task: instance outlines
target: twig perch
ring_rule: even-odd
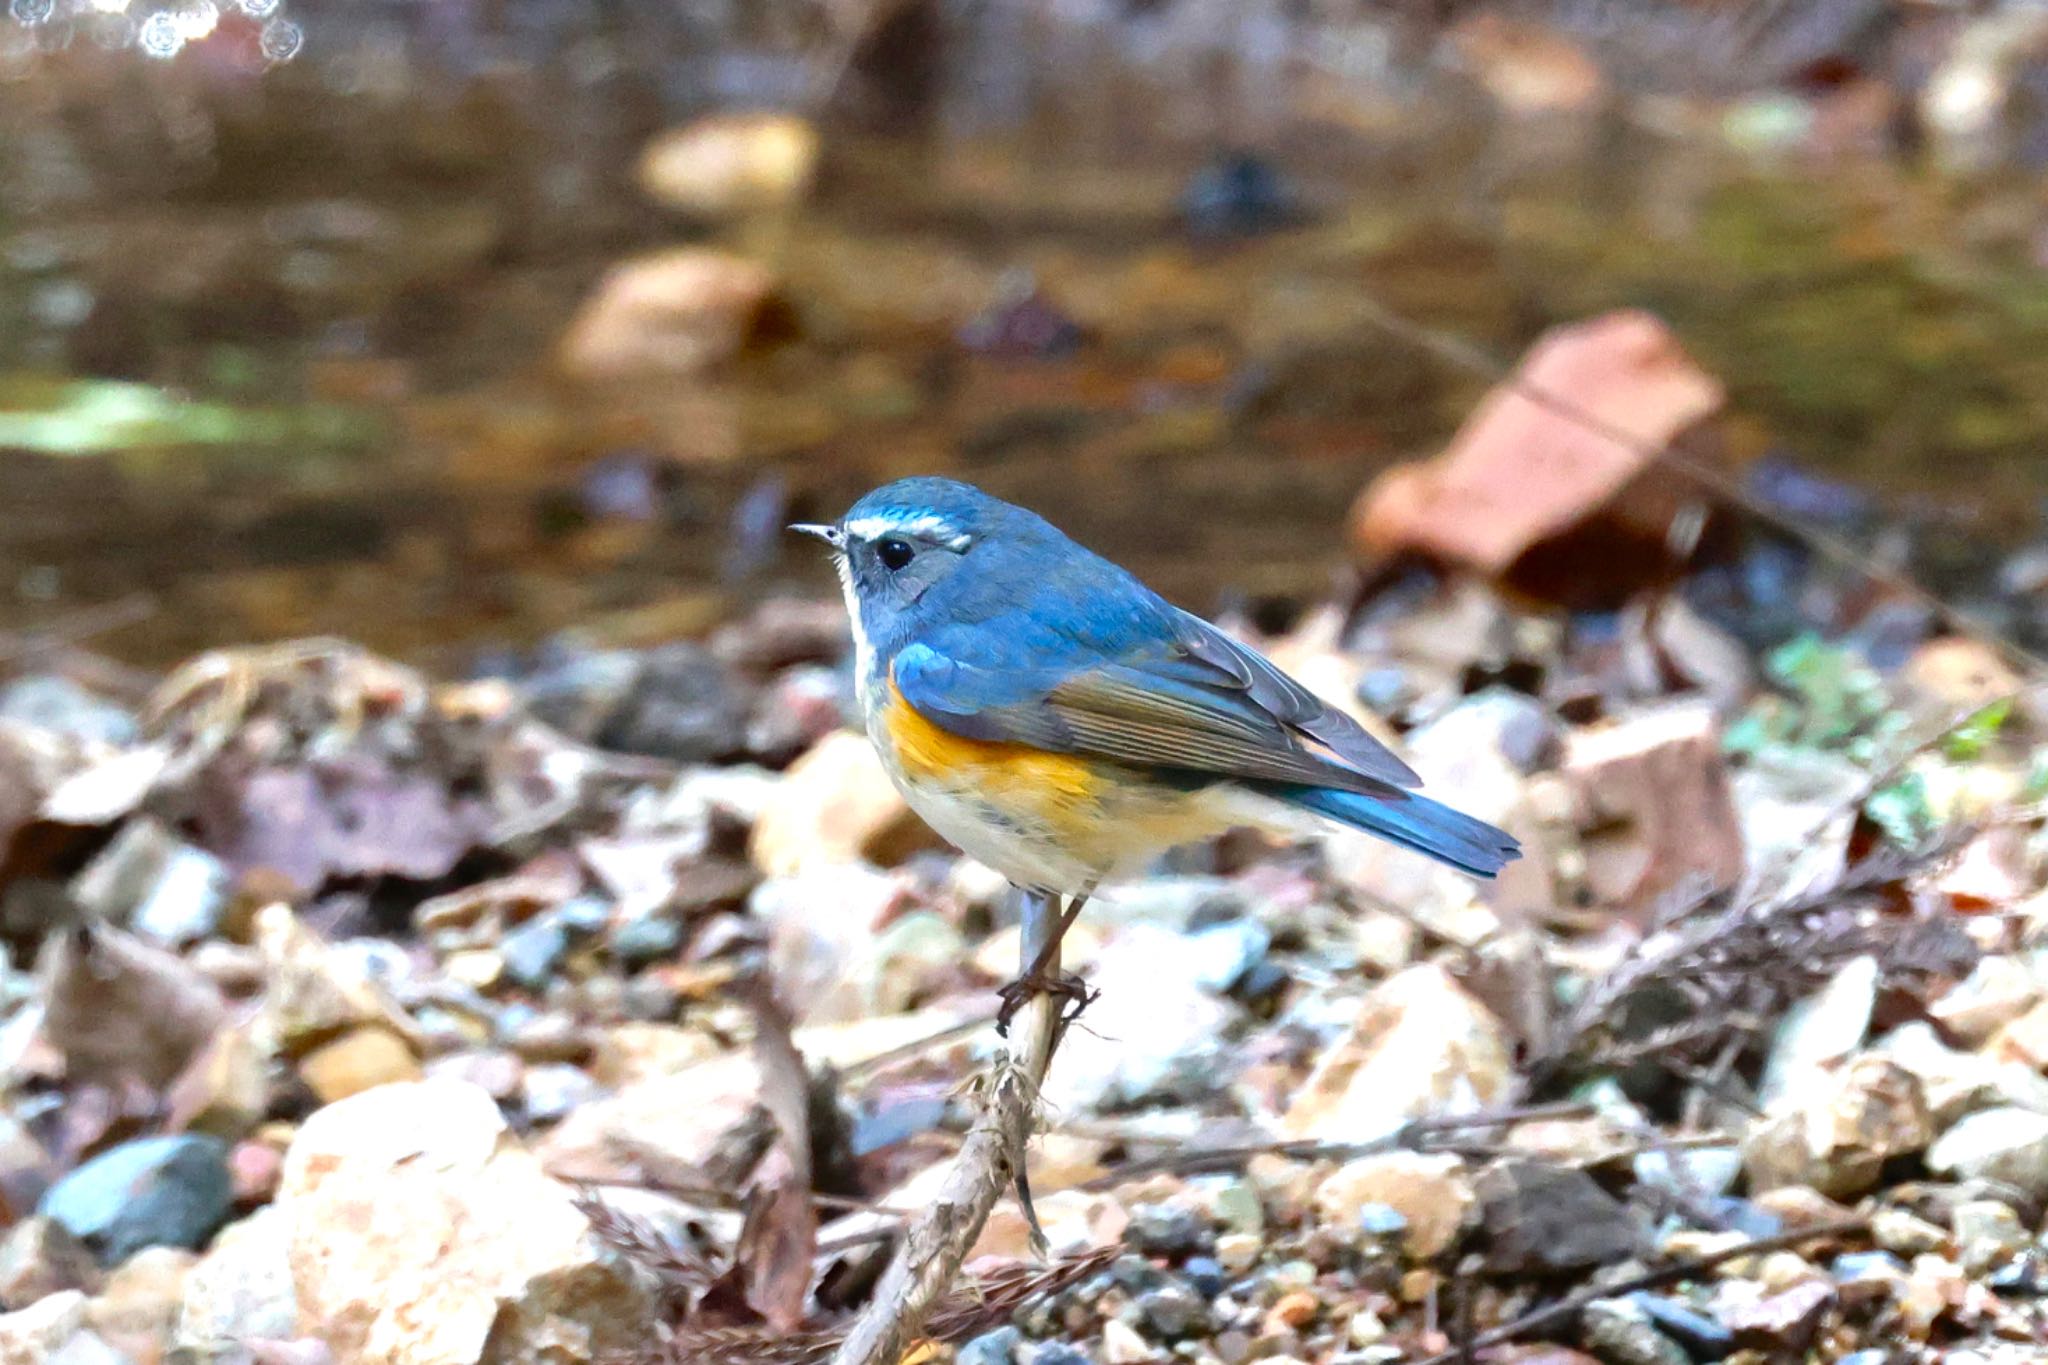
[[[1023,1166],[1039,1092],[1061,1032],[1066,1001],[1042,989],[1031,996],[1018,1027],[1009,1032],[1016,1052],[998,1054],[980,1096],[980,1109],[940,1192],[907,1229],[902,1245],[876,1287],[872,1299],[833,1357],[833,1365],[898,1365],[936,1302],[947,1292],[997,1200]],[[1059,969],[1059,915],[1044,916],[1053,938],[1036,953],[1036,962],[1055,975]],[[1026,961],[1034,958],[1027,919]]]

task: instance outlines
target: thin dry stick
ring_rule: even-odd
[[[1473,1129],[1503,1127],[1530,1120],[1586,1117],[1595,1112],[1592,1105],[1575,1100],[1487,1110],[1463,1115],[1432,1116],[1408,1121],[1396,1130],[1377,1138],[1350,1142],[1281,1139],[1254,1144],[1177,1150],[1130,1162],[1077,1186],[1086,1191],[1106,1190],[1161,1172],[1181,1174],[1240,1169],[1255,1156],[1274,1155],[1298,1161],[1349,1160],[1390,1151],[1416,1148],[1433,1138]]]
[[[982,1090],[980,1111],[941,1190],[906,1232],[902,1246],[874,1290],[871,1301],[833,1357],[833,1365],[896,1365],[934,1304],[946,1293],[996,1202],[1023,1164],[1039,1092],[1060,1034],[1065,1002],[1057,996],[1040,990],[1027,1005],[1018,1053],[999,1055]],[[1051,975],[1059,971],[1057,937],[1040,961]]]
[[[1530,1311],[1418,1363],[1422,1365],[1450,1365],[1473,1350],[1499,1344],[1573,1316],[1598,1299],[1613,1298],[1689,1279],[1728,1261],[1789,1248],[1809,1242],[1863,1235],[1868,1231],[1868,1220],[1851,1219],[1761,1238],[1674,1263],[1619,1282],[1587,1285],[1560,1299]]]

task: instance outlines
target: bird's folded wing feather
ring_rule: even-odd
[[[963,661],[921,644],[899,653],[893,677],[905,700],[935,724],[969,738],[1021,743],[1056,752],[1086,754],[1139,766],[1383,793],[1418,782],[1407,767],[1341,713],[1334,712],[1272,665],[1191,616],[1189,639],[1117,658],[1080,658],[1056,667],[1006,668],[996,661]],[[1304,736],[1328,751],[1319,753],[1303,743]]]

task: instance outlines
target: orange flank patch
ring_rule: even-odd
[[[977,740],[956,735],[931,722],[908,703],[891,680],[890,703],[883,718],[900,769],[911,782],[936,785],[957,784],[979,788],[992,798],[1014,797],[1068,806],[1096,801],[1101,781],[1093,765],[1073,756],[1047,752],[1013,742]]]
[[[1133,865],[1166,848],[1217,834],[1241,820],[1228,802],[1210,799],[1213,794],[1151,779],[1137,771],[1109,761],[1043,751],[1026,744],[970,739],[953,734],[916,712],[891,682],[883,725],[896,769],[908,787],[971,797],[1014,824],[1009,836],[1025,842],[1040,838],[1056,844],[1060,856],[1099,875]]]

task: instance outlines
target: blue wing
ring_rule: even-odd
[[[931,642],[909,645],[895,658],[894,680],[904,699],[934,723],[964,737],[1025,743],[1048,751],[1087,754],[1136,766],[1379,794],[1420,784],[1416,774],[1348,717],[1332,709],[1265,659],[1196,618],[1155,599],[1123,617],[1115,631],[1058,630],[1045,639],[984,623],[971,631],[940,631]]]

